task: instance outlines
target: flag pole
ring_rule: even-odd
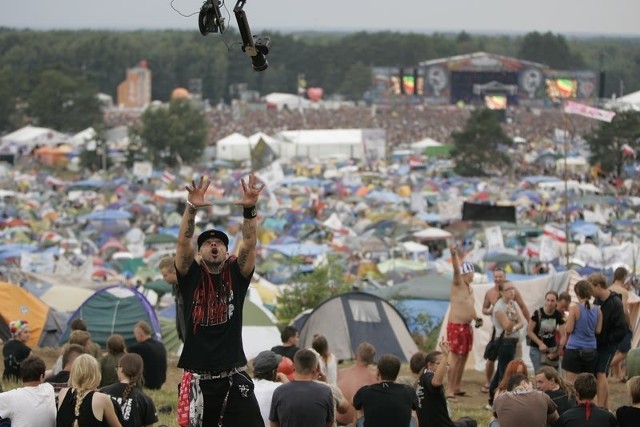
[[[568,189],[568,174],[567,163],[568,141],[568,131],[567,127],[568,119],[566,111],[563,113],[564,135],[563,142],[564,154],[564,175],[563,173],[564,180],[564,191],[565,231],[565,250],[566,262],[567,268],[569,265],[569,232]]]

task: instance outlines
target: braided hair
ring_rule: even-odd
[[[123,401],[126,401],[135,387],[142,387],[143,383],[143,370],[144,366],[143,361],[140,355],[135,353],[127,353],[119,360],[118,364],[122,369],[122,373],[129,381],[123,393],[122,397]]]
[[[75,394],[74,420],[73,427],[79,427],[80,408],[84,399],[88,393],[96,389],[100,383],[101,377],[100,367],[96,359],[91,354],[82,354],[75,359],[70,372],[69,384]]]

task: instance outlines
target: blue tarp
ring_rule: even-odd
[[[107,209],[103,210],[98,210],[87,214],[81,215],[78,218],[79,221],[86,221],[90,220],[95,221],[113,221],[123,219],[129,219],[132,217],[131,213],[120,210],[116,210]]]

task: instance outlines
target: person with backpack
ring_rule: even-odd
[[[559,347],[556,338],[556,333],[565,322],[563,313],[559,312],[556,308],[557,307],[558,295],[555,291],[548,291],[545,296],[545,300],[544,305],[536,310],[531,317],[530,321],[527,328],[527,342],[529,346],[530,358],[534,368],[534,372],[538,372],[541,366],[545,365],[557,368],[559,364]]]
[[[602,313],[602,331],[596,336],[597,346],[597,361],[596,365],[597,393],[597,405],[605,409],[608,409],[608,386],[607,375],[610,363],[615,353],[617,348],[624,338],[628,330],[628,326],[625,317],[623,304],[620,295],[608,289],[606,277],[601,273],[592,273],[587,279],[592,286],[595,299],[595,305],[599,305]]]

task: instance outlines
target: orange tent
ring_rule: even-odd
[[[0,282],[0,336],[5,341],[10,338],[8,326],[11,321],[18,320],[25,320],[30,324],[31,336],[29,340],[26,344],[32,348],[38,346],[55,346],[62,329],[58,321],[53,315],[53,310],[36,296],[21,288],[20,286],[5,282]]]

